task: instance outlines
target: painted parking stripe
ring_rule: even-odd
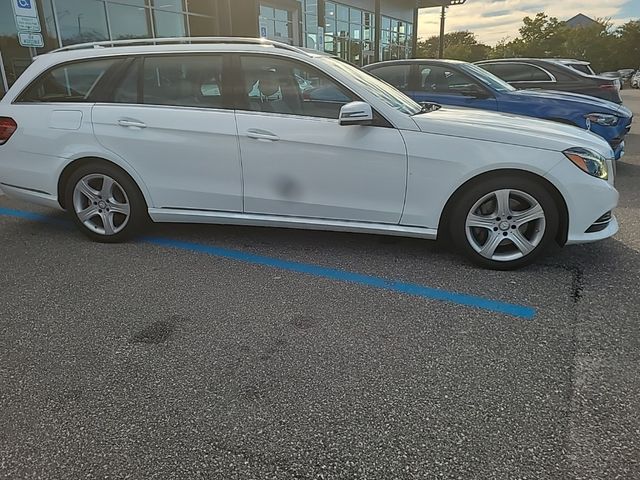
[[[503,302],[478,296],[465,294],[426,286],[418,284],[402,282],[328,267],[253,254],[237,250],[161,237],[143,237],[139,241],[158,246],[209,255],[250,264],[265,266],[312,276],[392,291],[403,294],[420,297],[431,300],[436,300],[526,319],[533,319],[536,314],[536,309],[529,306]],[[34,221],[50,223],[58,225],[69,225],[64,220],[32,212],[0,208],[0,215],[21,218]]]

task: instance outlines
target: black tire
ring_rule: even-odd
[[[130,176],[117,167],[106,162],[95,161],[81,166],[71,173],[65,186],[65,206],[72,219],[82,233],[94,241],[104,243],[119,243],[130,239],[141,232],[149,223],[147,205],[139,188]],[[110,218],[114,219],[112,223],[116,228],[112,229],[113,233],[107,232],[101,210],[88,221],[91,227],[79,218],[76,207],[82,201],[87,202],[87,208],[91,207],[92,202],[86,194],[78,203],[74,203],[74,193],[79,181],[96,176],[95,180],[91,179],[87,182],[98,182],[100,176],[105,176],[115,181],[113,189],[113,206],[106,199],[100,204],[106,204],[105,212],[109,212],[109,207],[113,208]],[[124,214],[114,213],[118,205],[128,204],[128,215],[126,219]],[[90,186],[96,190],[100,187],[94,183]],[[95,204],[94,208],[98,209],[100,205]]]
[[[553,196],[542,183],[525,174],[507,174],[492,178],[484,177],[481,181],[473,182],[455,197],[448,220],[449,234],[457,249],[478,266],[485,268],[497,270],[511,270],[520,268],[530,264],[539,258],[555,240],[559,229],[560,217],[557,204]],[[509,197],[513,201],[518,201],[517,192],[522,192],[537,201],[544,213],[544,231],[540,234],[542,221],[527,223],[521,227],[507,226],[506,233],[496,227],[487,230],[487,242],[490,235],[496,235],[501,233],[506,236],[512,234],[510,228],[514,228],[514,233],[519,229],[524,229],[526,238],[528,229],[533,229],[533,236],[537,236],[538,243],[533,250],[517,259],[507,260],[497,260],[483,256],[475,249],[467,235],[467,218],[478,201],[493,192],[505,189],[513,190],[514,197]],[[516,244],[511,242],[510,237],[504,239],[496,250],[505,249],[505,255],[509,254],[509,247],[516,248]],[[475,227],[469,234],[476,240],[483,230]],[[514,250],[514,254],[523,255],[521,250]],[[494,230],[498,233],[494,234],[490,230]]]

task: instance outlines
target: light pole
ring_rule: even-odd
[[[441,59],[444,57],[444,48],[445,28],[446,6],[442,4],[441,11],[440,25],[439,48],[439,54],[438,58]]]

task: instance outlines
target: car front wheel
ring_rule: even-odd
[[[553,197],[542,184],[528,177],[508,176],[475,183],[465,190],[454,205],[450,228],[452,237],[459,249],[476,264],[485,268],[508,270],[522,267],[535,261],[555,239],[559,226],[559,218],[558,209]]]

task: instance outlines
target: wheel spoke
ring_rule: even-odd
[[[113,222],[113,216],[112,212],[102,212],[100,214],[103,224],[105,232],[105,235],[113,235],[115,232],[115,226]]]
[[[504,237],[498,233],[491,232],[487,240],[481,249],[479,253],[483,256],[487,258],[492,258],[494,254],[496,249],[503,239]]]
[[[512,231],[508,237],[511,241],[518,249],[524,256],[528,254],[533,251],[535,247],[518,229]]]
[[[506,189],[502,189],[495,192],[496,200],[496,212],[497,216],[505,217],[511,215],[510,204],[510,190]]]
[[[100,193],[96,190],[89,186],[89,184],[84,180],[82,180],[77,184],[76,189],[77,189],[90,200],[92,201],[96,200]]]
[[[474,227],[483,228],[491,230],[495,227],[495,220],[493,217],[477,215],[472,213],[468,216],[467,221],[467,227]]]
[[[99,214],[98,209],[97,207],[93,205],[89,205],[90,206],[83,210],[77,213],[78,218],[81,222],[85,222],[91,218]]]
[[[112,213],[118,213],[127,216],[130,214],[130,206],[126,203],[120,203],[111,201],[109,205],[110,211]]]
[[[536,204],[536,205],[524,211],[515,213],[513,215],[513,219],[515,223],[518,227],[535,220],[543,219],[545,216],[544,212],[540,204]]]
[[[104,176],[103,177],[103,181],[100,193],[103,199],[107,200],[111,198],[112,198],[112,193],[114,182],[110,177]]]

